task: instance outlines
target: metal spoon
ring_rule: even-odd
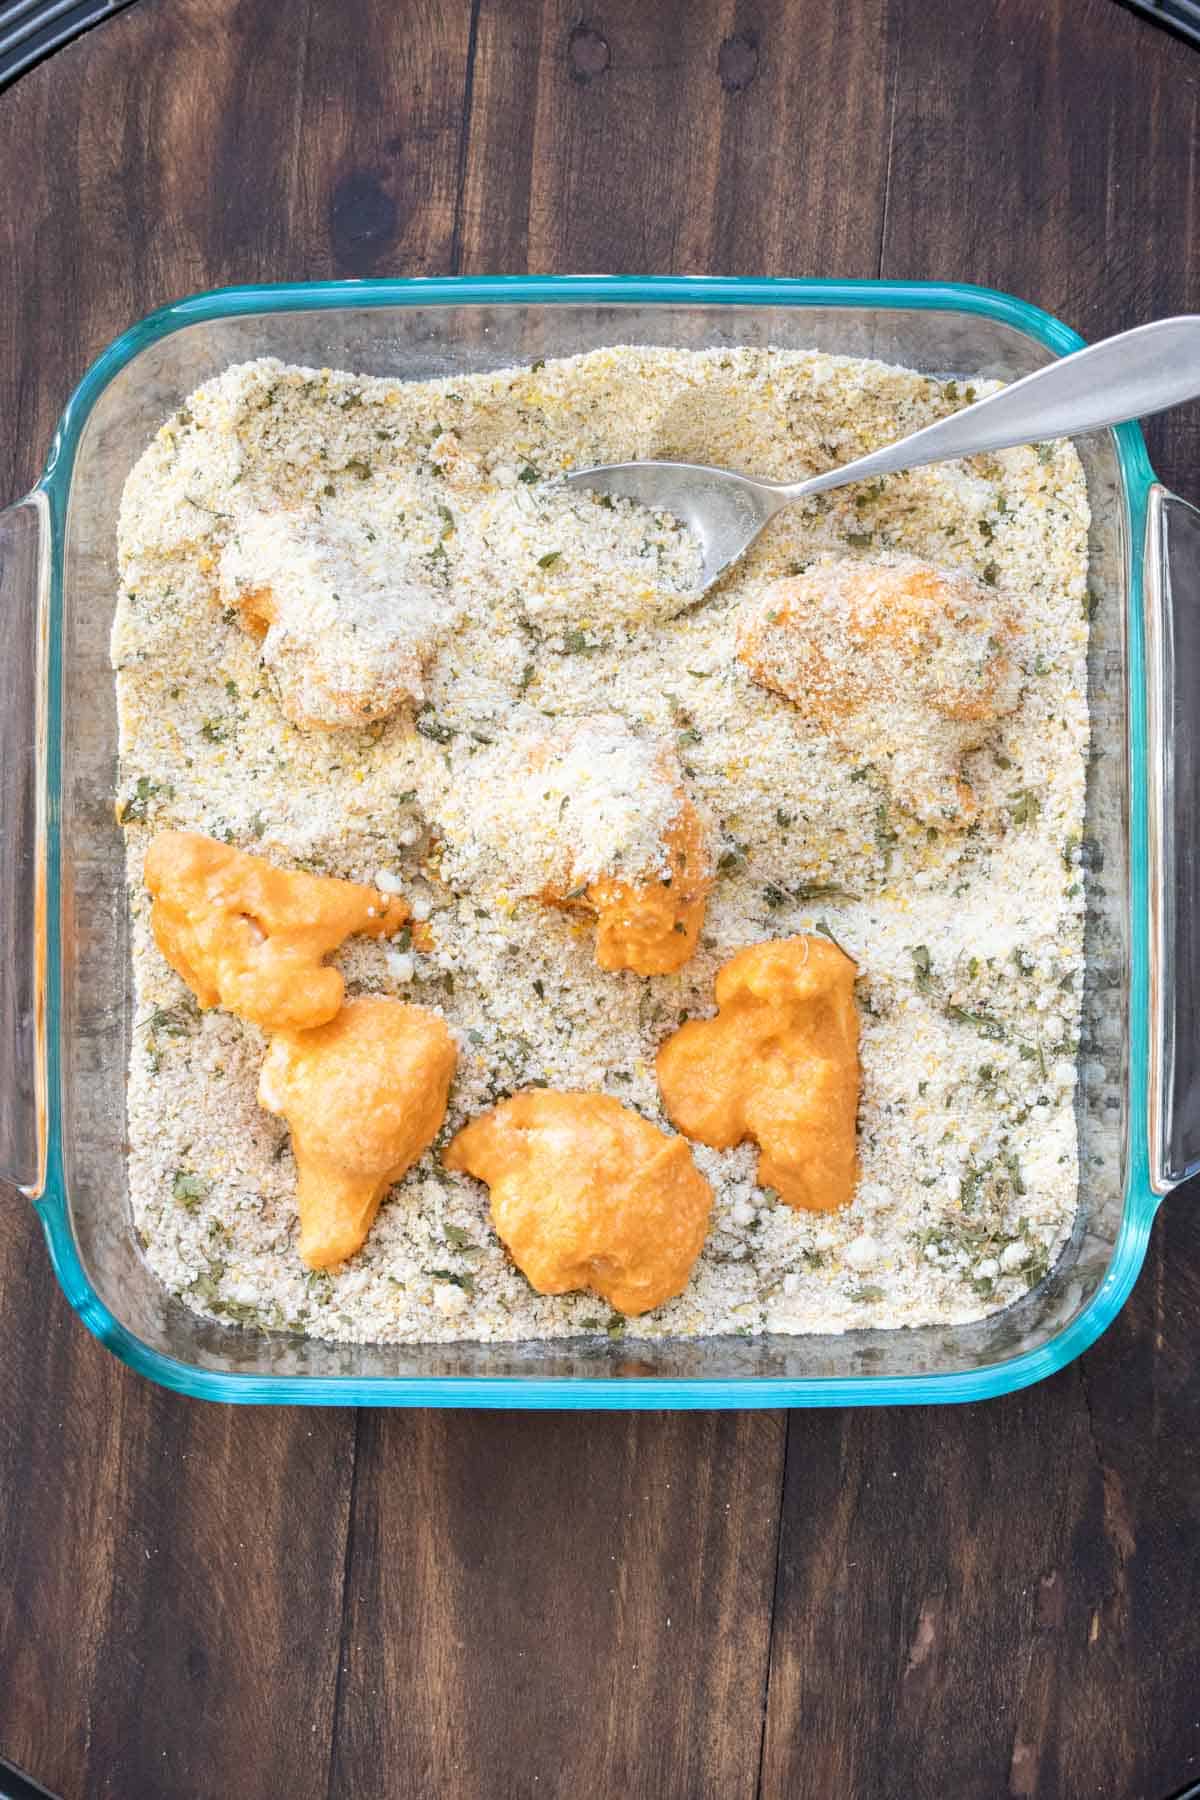
[[[748,549],[776,511],[802,498],[879,475],[1020,444],[1077,435],[1162,410],[1200,395],[1200,315],[1175,317],[1141,326],[1073,353],[975,403],[880,450],[799,483],[767,481],[703,465],[668,461],[631,462],[583,469],[565,476],[566,485],[592,488],[674,515],[694,533],[702,548],[701,594]]]

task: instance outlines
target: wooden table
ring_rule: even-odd
[[[372,1800],[375,1796],[895,1797],[1164,1796],[1200,1777],[1200,1206],[1185,1192],[1163,1209],[1133,1301],[1097,1348],[1045,1386],[976,1408],[779,1414],[562,1416],[228,1409],[188,1402],[137,1380],[91,1340],[59,1295],[33,1216],[10,1196],[0,1206],[0,1751],[67,1797]],[[148,307],[203,286],[280,278],[537,270],[961,277],[1027,294],[1092,336],[1200,303],[1200,55],[1107,0],[600,0],[594,15],[565,0],[141,0],[0,96],[0,493],[15,497],[36,475],[61,404],[92,356]],[[1151,426],[1151,454],[1167,482],[1200,496],[1200,407]]]

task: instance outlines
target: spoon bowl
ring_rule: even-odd
[[[591,488],[674,516],[696,536],[702,551],[700,596],[745,553],[777,510],[807,496],[885,474],[1033,442],[1073,436],[1160,411],[1200,395],[1200,316],[1184,315],[1141,326],[1075,352],[882,449],[796,484],[768,481],[699,464],[665,461],[626,462],[574,471],[565,478],[566,486]]]
[[[670,461],[645,461],[609,465],[574,472],[565,477],[566,486],[584,487],[634,501],[648,509],[668,513],[680,521],[698,541],[702,556],[700,592],[706,592],[752,543],[775,512],[789,503],[790,491],[740,474],[704,465]]]

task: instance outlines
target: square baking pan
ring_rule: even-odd
[[[1158,1201],[1200,1161],[1200,1072],[1192,1041],[1200,874],[1193,806],[1200,755],[1186,701],[1200,661],[1200,515],[1157,485],[1135,425],[1078,440],[1092,507],[1086,861],[1086,971],[1076,1108],[1081,1174],[1076,1228],[1054,1271],[1020,1302],[975,1324],[822,1335],[613,1342],[607,1338],[519,1344],[349,1345],[244,1330],[199,1317],[164,1289],[142,1259],[133,1233],[125,1171],[125,1095],[132,1003],[122,839],[113,814],[118,722],[107,644],[117,588],[116,513],[125,476],[158,426],[196,386],[234,362],[262,356],[413,380],[480,371],[622,343],[683,346],[774,345],[880,358],[936,375],[1015,379],[1082,344],[1069,328],[1012,296],[951,284],[669,278],[542,277],[298,284],[204,293],[145,317],[99,357],[67,404],[41,482],[0,518],[0,592],[6,640],[0,663],[0,931],[0,1172],[36,1207],[62,1289],[86,1325],[133,1369],[189,1395],[241,1402],[569,1408],[702,1408],[958,1401],[999,1394],[1052,1374],[1093,1341],[1117,1313],[1139,1270]]]

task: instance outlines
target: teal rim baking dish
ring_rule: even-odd
[[[1089,691],[1093,737],[1087,784],[1087,964],[1077,1106],[1082,1187],[1075,1231],[1057,1267],[1030,1296],[976,1324],[791,1337],[425,1345],[347,1345],[251,1332],[198,1317],[165,1291],[139,1256],[126,1197],[124,1095],[132,1012],[121,835],[112,818],[117,729],[107,641],[116,589],[115,520],[123,479],[158,424],[199,383],[234,361],[265,355],[410,379],[492,368],[624,342],[701,346],[772,344],[878,357],[936,374],[1015,378],[1082,344],[1073,331],[1038,309],[1002,294],[959,284],[618,277],[506,277],[280,285],[203,293],[147,316],[100,356],[69,400],[38,486],[0,517],[0,594],[8,647],[0,666],[0,817],[7,853],[0,868],[0,1173],[37,1208],[60,1285],[86,1325],[131,1367],[177,1391],[216,1400],[275,1403],[594,1408],[710,1408],[960,1401],[1000,1394],[1054,1373],[1092,1342],[1114,1317],[1138,1274],[1158,1200],[1200,1163],[1200,1065],[1193,1047],[1191,998],[1200,975],[1200,879],[1191,806],[1200,757],[1187,710],[1189,678],[1200,664],[1200,515],[1157,485],[1136,425],[1079,439],[1092,508]]]

